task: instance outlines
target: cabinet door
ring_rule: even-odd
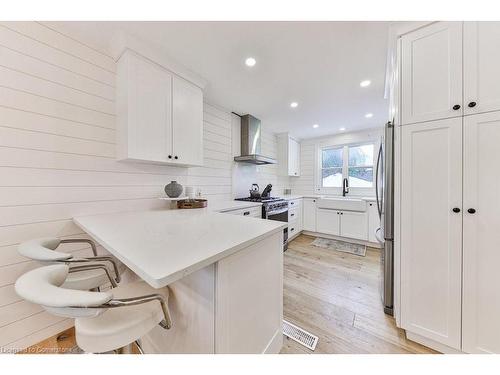
[[[194,85],[178,77],[174,77],[173,82],[173,150],[174,160],[181,164],[198,165],[203,165],[203,95],[201,89]]]
[[[462,115],[462,22],[439,22],[402,36],[402,123],[407,124],[451,117],[457,117]]]
[[[304,198],[303,201],[303,229],[307,231],[316,232],[316,199]]]
[[[330,234],[331,235],[340,235],[340,212],[335,210],[325,209],[316,209],[316,228],[318,233]]]
[[[462,208],[462,118],[457,118],[412,125],[402,127],[401,184],[401,322],[404,329],[456,349],[460,349],[461,327],[461,302],[462,212],[454,213],[452,208]]]
[[[298,142],[291,138],[289,138],[288,155],[288,176],[300,176],[300,146]]]
[[[464,270],[463,291],[463,351],[471,353],[500,353],[500,274],[499,270],[500,260],[500,197],[499,193],[500,183],[500,176],[498,172],[500,135],[500,112],[495,112],[464,117],[464,169],[463,240],[464,244],[463,253]],[[472,214],[468,212],[471,207],[477,211]]]
[[[340,235],[344,237],[365,240],[367,239],[367,214],[364,212],[358,212],[342,211],[340,218]]]
[[[172,75],[165,70],[129,52],[127,57],[129,66],[128,73],[128,87],[124,88],[128,94],[128,125],[128,158],[163,162],[168,161],[167,155],[171,154],[172,141],[171,137],[172,127]]]
[[[378,243],[377,239],[375,235],[375,231],[380,227],[380,220],[377,207],[377,203],[375,202],[369,202],[368,205],[368,240],[369,242]]]
[[[464,22],[464,106],[465,114],[471,114],[497,110],[500,108],[500,22]]]

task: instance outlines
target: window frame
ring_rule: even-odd
[[[350,187],[349,192],[347,196],[370,196],[375,195],[375,175],[377,155],[376,155],[380,141],[373,139],[367,139],[362,141],[336,144],[328,143],[317,145],[315,175],[315,191],[317,194],[334,195],[342,195],[342,187],[322,187],[322,172],[324,168],[322,168],[322,154],[323,150],[334,149],[343,149],[342,179],[349,178],[348,174],[349,168],[349,148],[364,145],[373,145],[373,163],[372,161],[373,174],[372,187]],[[364,167],[369,167],[365,165]]]

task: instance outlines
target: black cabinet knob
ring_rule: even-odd
[[[475,107],[477,103],[475,102],[470,102],[468,105],[469,108],[471,108]]]
[[[172,157],[172,155],[168,155],[168,158],[171,159]]]
[[[250,214],[249,210],[248,212],[247,210],[246,213],[245,211],[243,215],[246,216]]]
[[[451,210],[455,213],[459,213],[460,212],[460,208],[456,207]]]
[[[453,110],[458,110],[462,107],[461,106],[457,104],[453,106]]]
[[[469,208],[467,211],[469,212],[467,213],[473,214],[477,211],[473,208]]]
[[[178,156],[176,156],[173,158],[177,160],[178,158]]]

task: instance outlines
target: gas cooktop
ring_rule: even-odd
[[[256,198],[246,197],[244,198],[237,198],[234,200],[239,201],[258,202],[266,203],[269,202],[274,202],[283,200],[282,198],[276,197],[262,197]]]

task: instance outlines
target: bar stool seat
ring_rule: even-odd
[[[76,318],[75,323],[76,341],[79,347],[85,351],[96,353],[110,351],[128,345],[146,334],[164,319],[164,314],[155,300],[148,303],[121,308],[109,309],[102,314],[94,318]],[[161,294],[168,302],[168,289],[164,288],[160,290],[151,287],[143,281],[138,281],[133,283],[122,286],[112,289],[113,297],[123,299],[144,295]]]
[[[72,270],[67,277],[65,282],[61,287],[69,289],[86,290],[90,290],[98,288],[106,284],[109,281],[113,287],[120,281],[120,277],[116,263],[110,256],[97,256],[96,244],[92,240],[86,239],[60,239],[56,237],[45,237],[31,240],[21,243],[18,248],[18,252],[22,255],[28,258],[42,263],[51,264],[67,264],[71,266]],[[74,258],[73,254],[57,251],[60,245],[69,243],[87,243],[92,247],[93,257]],[[113,279],[105,263],[110,263],[115,274],[115,278]]]
[[[70,273],[62,286],[62,288],[82,290],[90,290],[101,286],[106,284],[109,280],[105,272],[101,269],[97,269],[95,270],[90,270],[74,273]]]
[[[143,281],[139,281],[120,286],[105,292],[97,292],[61,288],[71,270],[67,264],[59,264],[38,268],[28,272],[18,278],[15,284],[15,289],[18,295],[28,301],[40,305],[47,311],[55,315],[66,317],[75,318],[75,330],[77,343],[83,351],[96,353],[113,351],[127,346],[135,342],[141,350],[138,340],[157,325],[165,329],[170,329],[172,325],[168,304],[168,288],[154,289]]]

